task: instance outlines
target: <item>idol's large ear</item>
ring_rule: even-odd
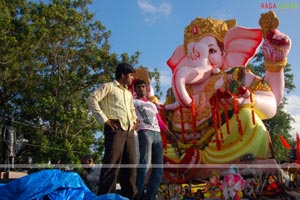
[[[224,62],[224,68],[230,68],[240,66],[246,66],[252,57],[254,57],[262,41],[262,33],[260,29],[251,29],[237,26],[232,28],[231,28],[227,33],[224,39],[224,49],[226,53],[225,59]]]

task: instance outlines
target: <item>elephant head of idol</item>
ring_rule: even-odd
[[[262,40],[262,34],[260,29],[250,29],[236,26],[236,20],[230,20],[224,21],[211,18],[202,18],[198,17],[191,22],[185,29],[184,34],[184,44],[177,47],[173,54],[167,62],[173,73],[172,80],[172,88],[175,96],[180,105],[187,107],[191,106],[193,94],[190,94],[186,88],[190,85],[201,84],[211,77],[211,75],[217,73],[221,70],[225,70],[229,68],[240,66],[245,66],[250,59],[254,56]]]

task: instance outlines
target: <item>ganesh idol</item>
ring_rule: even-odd
[[[165,150],[165,163],[187,164],[192,163],[205,163],[209,164],[228,163],[248,159],[267,159],[270,153],[269,146],[270,139],[268,131],[261,120],[273,118],[284,95],[284,69],[287,64],[287,58],[291,45],[290,38],[278,30],[279,21],[274,12],[262,13],[259,23],[262,28],[256,29],[237,26],[236,20],[230,20],[224,21],[212,18],[196,18],[185,28],[183,45],[177,47],[167,63],[172,71],[172,95],[167,96],[165,108],[168,113],[170,129],[180,137],[179,148],[182,156],[177,158],[171,147]],[[247,65],[250,60],[254,57],[260,47],[264,56],[265,77],[261,77],[251,72]]]

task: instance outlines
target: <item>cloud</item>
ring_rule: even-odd
[[[292,114],[298,114],[296,113],[300,114],[300,96],[294,95],[289,95],[291,96],[286,96],[287,100],[288,100],[288,104],[286,106],[285,104],[285,109],[291,113]]]
[[[162,87],[167,87],[167,88],[171,87],[172,72],[169,70],[160,70],[160,83]]]
[[[293,129],[290,133],[293,137],[295,140],[296,136],[296,132],[300,133],[300,96],[294,95],[289,95],[291,96],[286,96],[287,100],[287,105],[285,105],[284,109],[289,113],[291,114],[295,121],[296,122],[292,122],[291,125]]]
[[[220,9],[222,10],[219,10],[214,13],[216,19],[225,20],[231,19],[233,18],[232,14],[228,11],[224,9]]]
[[[292,138],[296,140],[296,133],[300,134],[300,123],[299,125],[300,121],[300,114],[295,114],[297,115],[292,115],[293,119],[294,117],[295,122],[291,122],[291,125],[292,129],[290,133],[289,133],[292,137]]]
[[[171,14],[171,6],[169,3],[163,2],[158,6],[155,6],[153,5],[149,2],[145,0],[137,0],[138,4],[138,5],[142,11],[144,13],[147,15],[145,19],[145,21],[149,22],[153,22],[157,19],[160,14],[167,16]]]

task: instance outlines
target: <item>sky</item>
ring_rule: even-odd
[[[140,51],[139,64],[144,66],[151,70],[158,69],[161,76],[160,82],[163,93],[162,102],[165,97],[165,92],[171,85],[172,72],[166,63],[173,53],[176,47],[183,44],[183,36],[185,27],[193,20],[197,17],[205,18],[210,17],[222,20],[236,19],[239,26],[251,28],[259,28],[259,19],[262,13],[268,12],[271,8],[276,14],[280,21],[279,30],[291,37],[292,45],[288,58],[288,62],[291,66],[296,88],[293,92],[285,95],[288,100],[288,104],[285,108],[292,116],[296,120],[292,125],[293,129],[290,133],[295,140],[296,131],[300,133],[300,62],[300,0],[285,0],[269,1],[253,0],[249,1],[231,0],[95,0],[90,7],[90,11],[95,14],[95,19],[100,21],[112,34],[109,40],[111,47],[111,52],[115,52],[119,55],[124,52],[133,55],[136,51]]]

